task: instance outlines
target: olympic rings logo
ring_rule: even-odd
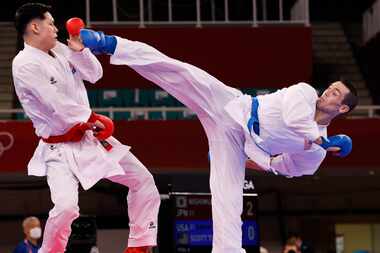
[[[12,148],[12,147],[14,143],[14,138],[12,134],[8,132],[0,132],[0,157],[2,156],[4,152]]]

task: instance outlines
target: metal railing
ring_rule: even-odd
[[[362,106],[357,106],[353,112],[350,114],[354,117],[357,115],[361,117],[366,117],[371,118],[380,117],[380,105],[360,105]]]
[[[6,22],[2,21],[4,22],[0,22],[0,27],[3,26],[12,26],[13,29],[14,25],[14,22]]]
[[[184,107],[107,107],[105,108],[92,108],[93,111],[99,113],[107,113],[111,119],[115,119],[115,113],[130,113],[130,120],[134,120],[139,119],[149,120],[149,112],[162,112],[162,119],[165,120],[168,118],[167,115],[168,112],[180,112],[184,118],[188,118],[194,115],[188,108]],[[12,114],[24,113],[23,109],[0,109],[0,115],[7,115],[7,118],[3,117],[1,118],[6,120],[8,119],[12,119]]]
[[[363,42],[366,43],[374,37],[380,32],[380,0],[378,0],[374,2],[374,3],[363,15]]]
[[[184,118],[194,115],[188,108],[184,107],[128,107],[110,107],[106,108],[92,108],[93,111],[101,113],[102,112],[108,113],[110,118],[113,119],[115,118],[115,113],[129,112],[131,114],[130,119],[140,119],[149,120],[149,113],[152,112],[161,112],[162,114],[162,119],[165,120],[168,118],[167,115],[168,112],[180,112]]]
[[[115,113],[131,113],[130,120],[134,120],[139,119],[149,120],[149,112],[162,112],[162,119],[165,120],[168,118],[167,115],[168,112],[181,112],[184,118],[188,118],[195,115],[191,110],[185,107],[108,107],[106,108],[92,108],[93,111],[101,113],[107,113],[111,119],[115,119]],[[362,105],[356,107],[354,111],[350,114],[349,118],[380,118],[380,105]],[[0,109],[0,115],[11,115],[8,119],[12,119],[12,114],[20,113],[24,113],[23,109]]]
[[[252,0],[251,19],[239,20],[230,20],[230,5],[237,4],[237,1],[233,0],[218,0],[220,1],[224,1],[224,20],[217,20],[216,15],[216,0],[208,0],[207,3],[210,2],[210,13],[208,13],[210,20],[202,19],[203,8],[206,4],[206,0],[194,0],[195,6],[196,7],[188,12],[195,11],[195,20],[181,21],[173,19],[173,9],[174,3],[182,0],[162,0],[162,2],[167,1],[168,10],[164,15],[168,17],[166,21],[161,21],[153,20],[152,12],[154,11],[152,5],[152,0],[139,0],[138,9],[138,13],[134,13],[137,18],[132,21],[128,21],[122,20],[119,16],[119,11],[126,14],[126,11],[122,9],[118,3],[118,0],[113,0],[103,1],[104,8],[110,7],[106,4],[112,4],[112,16],[111,20],[95,21],[96,19],[91,11],[94,0],[86,0],[86,22],[88,26],[95,25],[136,25],[142,29],[148,25],[193,25],[197,27],[201,27],[204,25],[223,25],[240,24],[251,25],[255,27],[262,24],[299,24],[307,26],[310,26],[309,13],[309,0],[297,0],[293,5],[285,10],[284,5],[284,0],[277,0],[278,6],[278,14],[277,18],[269,20],[268,15],[269,11],[274,11],[273,8],[268,9],[267,0]],[[285,19],[284,11],[289,11],[289,18]],[[129,2],[127,0],[123,0],[124,4]],[[145,13],[147,13],[147,17],[145,17]]]

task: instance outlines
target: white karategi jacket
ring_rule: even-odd
[[[83,80],[94,83],[102,77],[102,69],[101,65],[94,55],[87,48],[79,52],[74,52],[62,43],[57,43],[56,47],[51,50],[55,57],[48,54],[38,49],[25,44],[25,48],[14,58],[12,68],[15,90],[27,116],[31,119],[37,136],[45,138],[66,133],[71,127],[80,122],[88,122],[91,112]],[[129,151],[130,147],[123,145],[112,137],[106,139],[114,146],[111,151],[107,152],[89,130],[80,142],[58,143],[62,145],[68,159],[69,167],[85,189],[89,188],[102,178],[125,173],[118,162]],[[44,176],[48,173],[46,163],[47,157],[47,151],[51,145],[40,140],[33,156],[28,165],[28,175]]]
[[[312,175],[319,167],[326,155],[326,151],[317,144],[313,144],[310,149],[304,151],[304,144],[305,140],[315,141],[320,136],[327,137],[327,126],[322,125],[318,125],[314,119],[316,110],[316,102],[318,98],[316,90],[307,83],[299,83],[270,94],[258,96],[259,106],[258,111],[258,115],[260,127],[260,136],[256,135],[253,131],[249,132],[247,124],[251,114],[252,101],[251,96],[245,95],[231,101],[225,108],[231,117],[245,129],[246,140],[245,147],[246,154],[250,157],[258,164],[265,169],[279,174],[294,177],[292,176]],[[269,156],[279,155],[275,157],[270,164]]]

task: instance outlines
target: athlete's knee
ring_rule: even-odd
[[[141,173],[139,176],[138,182],[136,183],[135,190],[144,189],[151,189],[156,188],[154,178],[152,174],[147,170],[143,172],[145,173]]]
[[[140,178],[139,176],[139,182],[137,183],[132,187],[130,187],[130,190],[134,193],[136,193],[141,197],[148,199],[153,202],[158,203],[160,203],[160,197],[159,192],[156,186],[154,178],[151,173],[147,172],[148,173],[144,173]]]
[[[59,212],[60,213],[66,216],[72,217],[76,217],[79,216],[79,207],[77,206],[57,206],[57,208]]]
[[[152,202],[157,203],[159,205],[161,201],[159,192],[155,184],[154,184],[152,188],[151,199],[152,197]]]
[[[141,183],[141,188],[145,191],[147,195],[150,195],[150,198],[153,200],[160,202],[160,196],[157,188],[155,182],[154,178],[151,173],[147,173],[147,174],[144,178]]]
[[[73,203],[68,201],[66,202],[57,203],[51,211],[50,214],[52,216],[64,216],[66,220],[67,219],[69,220],[77,218],[79,215],[79,205],[78,207],[77,203]]]

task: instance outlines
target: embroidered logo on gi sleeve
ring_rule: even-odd
[[[54,77],[50,77],[50,82],[52,85],[57,83],[56,79]]]

